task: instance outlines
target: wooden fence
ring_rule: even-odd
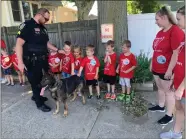
[[[47,24],[46,27],[48,31],[49,37],[51,43],[56,45],[58,48],[62,48],[63,46],[63,42],[66,41],[71,41],[72,45],[79,45],[85,48],[85,46],[89,44],[94,44],[92,45],[97,46],[97,20],[87,20],[83,21],[71,22],[63,23]],[[8,52],[11,53],[12,51],[12,49],[16,42],[16,36],[18,31],[18,27],[16,26],[13,27],[2,27],[1,30],[1,38],[4,39],[5,43],[6,43]]]

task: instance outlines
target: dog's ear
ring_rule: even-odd
[[[43,77],[46,73],[43,68],[42,71]]]

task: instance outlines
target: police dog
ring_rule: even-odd
[[[55,100],[56,104],[56,109],[53,114],[58,114],[60,109],[60,103],[63,102],[64,106],[64,116],[67,116],[68,114],[68,112],[67,99],[69,95],[73,94],[73,97],[71,101],[73,101],[75,100],[77,96],[77,92],[80,92],[82,97],[82,103],[85,104],[85,98],[84,94],[83,89],[84,84],[80,77],[79,77],[76,75],[74,75],[68,78],[59,80],[60,79],[55,78],[52,74],[44,73],[41,83],[41,86],[44,87],[46,88],[44,89],[49,89],[50,92],[53,99]]]

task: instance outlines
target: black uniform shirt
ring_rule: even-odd
[[[23,38],[21,39],[25,40],[25,44],[23,46],[23,55],[26,56],[33,54],[31,53],[40,54],[46,54],[47,52],[47,43],[49,40],[49,39],[48,35],[47,30],[43,25],[39,24],[32,18],[31,19],[31,20],[26,21],[19,26],[19,30],[17,36],[17,38]]]

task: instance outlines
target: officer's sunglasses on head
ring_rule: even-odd
[[[47,18],[42,14],[39,15],[43,15],[42,16],[45,20],[47,22],[50,20]]]

